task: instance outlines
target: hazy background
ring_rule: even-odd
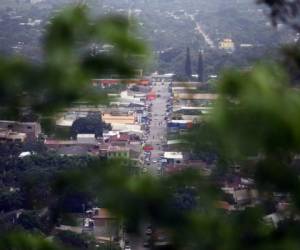
[[[149,72],[158,70],[164,73],[171,72],[179,74],[183,74],[186,47],[190,47],[194,71],[196,70],[198,51],[203,50],[206,77],[214,74],[218,74],[221,69],[232,66],[247,67],[249,63],[260,58],[274,56],[273,51],[279,44],[290,43],[298,40],[298,35],[290,31],[287,27],[280,25],[276,28],[272,27],[267,16],[267,10],[262,5],[258,5],[252,0],[229,0],[225,1],[220,0],[113,0],[8,0],[2,0],[0,4],[0,52],[7,55],[18,53],[37,61],[41,60],[40,43],[44,28],[51,16],[65,6],[71,4],[87,4],[94,15],[101,15],[111,13],[117,13],[126,15],[136,20],[141,39],[145,39],[153,50],[153,61],[145,70]],[[218,48],[219,42],[227,38],[232,39],[235,49],[229,52]],[[103,49],[103,44],[96,47],[100,53]],[[197,28],[197,24],[201,29],[201,33]]]

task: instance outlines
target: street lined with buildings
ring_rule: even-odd
[[[6,144],[11,142],[24,144],[35,142],[42,143],[48,152],[54,153],[60,157],[70,157],[87,156],[108,159],[122,159],[131,160],[134,169],[133,174],[139,175],[148,174],[156,176],[167,176],[181,171],[190,167],[200,172],[204,175],[210,175],[216,161],[213,154],[204,156],[195,154],[186,147],[186,141],[179,140],[177,136],[187,133],[196,124],[203,121],[209,117],[215,101],[218,97],[217,94],[203,91],[205,85],[200,82],[174,82],[170,74],[162,75],[154,74],[151,76],[139,79],[126,80],[126,85],[121,82],[125,80],[111,79],[94,79],[92,84],[96,91],[111,91],[110,95],[112,98],[108,105],[102,106],[93,106],[86,104],[75,104],[69,109],[65,110],[56,117],[55,131],[45,134],[37,122],[0,121],[0,142]],[[61,223],[55,230],[61,231],[83,232],[93,235],[99,244],[106,243],[119,245],[125,250],[142,250],[149,247],[149,238],[153,239],[155,244],[162,245],[168,243],[168,237],[160,232],[152,232],[151,224],[146,223],[140,227],[144,237],[135,237],[129,234],[119,220],[104,207],[89,207],[85,204],[77,220],[81,222],[79,227]],[[236,174],[233,179],[225,178],[220,183],[220,188],[227,194],[232,197],[234,204],[222,201],[218,204],[228,212],[251,204],[257,200],[257,193],[252,184],[252,180],[245,180]],[[41,153],[34,148],[27,151],[20,152],[18,158],[37,156]],[[121,89],[116,88],[119,84],[123,84]]]
[[[156,172],[160,174],[162,171],[161,164],[161,160],[163,156],[163,146],[166,142],[167,138],[167,121],[169,114],[167,108],[167,104],[170,99],[169,86],[170,82],[161,82],[157,81],[152,83],[153,87],[152,89],[156,94],[156,99],[152,100],[151,111],[151,118],[149,126],[149,132],[147,133],[147,137],[146,144],[150,145],[154,148],[149,152],[145,151],[145,159],[148,161],[145,161],[147,167],[152,173]]]

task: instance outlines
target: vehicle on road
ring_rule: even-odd
[[[125,246],[124,250],[131,250],[131,249],[130,245],[125,245]]]
[[[152,145],[145,145],[143,148],[144,151],[152,151],[154,149]]]
[[[145,234],[148,236],[152,234],[153,232],[151,225],[148,225],[145,231]]]
[[[143,243],[143,247],[145,248],[149,248],[150,246],[150,242],[147,240],[146,239]]]

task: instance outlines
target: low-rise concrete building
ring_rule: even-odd
[[[26,140],[27,136],[25,133],[11,132],[13,131],[5,130],[0,131],[0,143],[13,142],[24,142]]]
[[[100,155],[109,159],[120,158],[129,159],[130,157],[130,152],[129,148],[125,147],[116,146],[106,145],[102,145],[100,149]]]
[[[112,125],[112,126],[116,124],[126,124],[131,125],[135,124],[135,118],[133,114],[131,115],[114,115],[106,113],[102,114],[102,120],[106,123],[108,123]]]
[[[38,138],[38,137],[41,133],[41,127],[39,123],[35,122],[23,122],[13,121],[1,120],[0,123],[0,130],[4,130],[17,133],[26,134],[26,139],[33,140]]]

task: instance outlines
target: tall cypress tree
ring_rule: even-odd
[[[191,78],[192,74],[191,59],[190,54],[190,50],[188,46],[186,53],[185,69],[185,75],[189,78]]]
[[[200,51],[198,57],[198,71],[197,69],[198,76],[198,80],[199,82],[203,82],[204,80],[204,72],[203,57],[203,53],[204,52]]]

